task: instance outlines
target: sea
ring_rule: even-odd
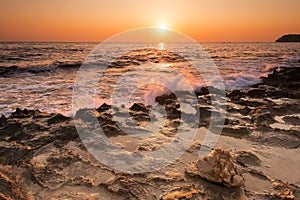
[[[95,107],[105,102],[110,103],[112,91],[120,92],[119,88],[130,92],[131,102],[142,100],[147,104],[152,104],[157,96],[169,91],[168,86],[180,91],[183,85],[190,84],[192,89],[196,90],[204,86],[213,85],[214,76],[211,77],[212,82],[201,80],[201,73],[209,72],[210,66],[200,73],[193,66],[185,56],[192,56],[194,61],[200,62],[201,58],[193,45],[178,43],[171,44],[109,43],[105,44],[95,43],[47,42],[0,42],[0,115],[8,116],[18,108],[23,108],[38,110],[53,113],[61,113],[67,116],[74,116],[72,105],[73,92],[78,78],[78,73],[85,62],[92,57],[102,65],[97,72],[99,76],[98,84],[95,89],[97,96]],[[247,88],[252,85],[261,82],[261,77],[265,77],[275,68],[281,68],[293,66],[299,66],[300,58],[300,43],[199,43],[202,49],[209,57],[216,67],[224,84],[225,89],[230,90]],[[114,59],[107,59],[109,55],[121,50],[126,53]],[[118,101],[122,102],[121,96],[115,95]],[[157,80],[151,84],[146,83],[152,79]],[[96,47],[98,55],[94,54]],[[143,79],[146,75],[147,79]]]

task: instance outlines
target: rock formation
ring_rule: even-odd
[[[243,176],[239,173],[234,163],[233,164],[233,159],[229,152],[225,150],[219,149],[213,149],[208,155],[204,157],[199,159],[196,164],[198,168],[200,176],[205,179],[212,182],[224,185],[225,186],[230,188],[232,187],[236,187],[243,186],[244,184],[244,180]]]
[[[283,166],[276,166],[265,162],[272,160],[274,153],[269,150],[274,147],[294,153],[292,158],[296,160],[295,156],[300,144],[299,130],[300,96],[299,90],[300,84],[300,67],[290,67],[279,70],[275,70],[260,83],[250,88],[241,90],[227,91],[227,113],[222,137],[230,138],[242,143],[249,142],[268,147],[262,152],[256,149],[252,153],[246,149],[238,149],[233,158],[227,150],[217,149],[213,150],[208,156],[198,159],[199,150],[201,146],[201,140],[195,141],[184,155],[173,163],[158,171],[146,173],[129,174],[111,169],[94,159],[82,144],[75,127],[73,119],[59,114],[51,114],[38,111],[23,109],[18,109],[8,117],[0,116],[0,199],[114,199],[253,199],[299,199],[300,195],[299,184],[288,180],[281,176],[282,181],[276,180],[280,174],[266,173],[269,169],[275,168],[282,173],[292,173],[278,170]],[[130,151],[142,153],[160,148],[176,135],[177,128],[180,124],[181,116],[188,115],[180,110],[180,106],[173,94],[157,97],[156,101],[166,109],[166,122],[161,134],[156,135],[137,144],[119,129],[113,118],[110,105],[104,104],[95,110],[91,109],[84,109],[77,112],[74,118],[83,118],[82,123],[87,124],[96,117],[108,139],[123,148],[130,147]],[[210,123],[211,113],[221,111],[214,109],[211,105],[211,96],[205,87],[197,93],[200,112],[200,129],[204,130]],[[141,104],[135,104],[129,110],[130,116],[137,122],[149,122],[151,113],[148,107]],[[263,187],[263,191],[258,191],[251,187],[259,182]],[[246,171],[242,176],[237,166]],[[124,116],[120,109],[115,115]],[[271,155],[265,157],[267,151]],[[187,100],[189,94],[185,94]],[[225,187],[234,187],[230,189]]]

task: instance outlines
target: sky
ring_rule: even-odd
[[[163,27],[178,31],[189,36],[195,40],[201,42],[272,42],[282,35],[290,33],[300,33],[300,0],[200,0],[104,0],[53,0],[49,1],[35,0],[0,0],[0,41],[64,41],[87,42],[99,42],[121,32],[136,28],[151,27]]]

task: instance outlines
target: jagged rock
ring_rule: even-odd
[[[149,114],[149,110],[150,111],[148,107],[141,103],[134,103],[130,108],[130,112],[129,112],[131,117],[134,119],[137,124],[139,124],[139,122],[146,121],[151,121]]]
[[[135,111],[141,111],[147,113],[149,112],[149,110],[146,106],[141,103],[134,103],[130,108],[130,110]]]
[[[63,115],[59,113],[57,114],[54,115],[54,116],[47,120],[48,125],[50,125],[60,123],[70,119],[70,118]]]
[[[280,70],[275,70],[265,78],[263,78],[263,83],[267,85],[275,87],[280,89],[280,97],[299,98],[300,96],[299,91],[300,81],[299,83],[300,77],[300,68],[298,67],[290,67],[288,68],[284,68]]]
[[[163,169],[152,172],[131,174],[122,172],[112,169],[93,158],[81,142],[72,119],[59,114],[47,114],[42,112],[18,108],[10,117],[0,116],[0,198],[23,199],[18,197],[29,192],[37,199],[158,199],[224,199],[244,199],[239,196],[239,191],[246,194],[249,199],[297,199],[300,195],[298,186],[275,180],[271,188],[272,173],[268,173],[268,162],[273,156],[266,157],[261,151],[258,155],[263,158],[264,164],[254,153],[243,151],[237,151],[233,159],[227,151],[216,149],[207,156],[190,164],[185,164],[197,156],[201,145],[201,139],[191,145],[185,155]],[[227,136],[240,137],[246,139],[239,142],[248,144],[248,140],[268,146],[278,146],[298,150],[300,142],[298,130],[276,130],[269,125],[275,121],[289,125],[299,125],[299,106],[300,68],[289,67],[285,69],[277,69],[260,83],[248,89],[227,91],[227,116],[222,134],[223,139]],[[144,141],[140,138],[128,137],[117,137],[125,134],[114,120],[118,117],[125,117],[124,105],[119,108],[103,103],[98,109],[82,109],[77,112],[75,118],[85,127],[91,127],[93,134],[98,132],[92,121],[100,125],[111,142],[125,149],[129,149],[138,154],[144,154],[161,149],[164,145],[170,143],[171,139],[179,130],[181,120],[198,120],[188,112],[184,113],[179,109],[190,103],[194,93],[182,92],[163,95],[156,98],[157,102],[164,107],[167,118],[164,124],[164,128],[156,135]],[[212,107],[213,93],[220,92],[214,88],[203,87],[196,92],[199,104],[193,106],[200,115],[200,125],[205,126],[209,125],[211,119],[217,121],[220,116],[221,111]],[[150,107],[142,104],[135,104],[129,109],[130,117],[137,121],[124,121],[127,128],[134,123],[138,125],[147,123],[154,116],[149,114]],[[247,182],[256,184],[255,180],[267,182],[266,192],[260,193],[260,198],[256,198],[259,191],[249,189]],[[129,61],[130,57],[125,55],[119,66],[138,65],[146,61],[145,56],[136,55],[135,61]],[[27,172],[25,177],[23,173],[18,175],[1,171],[3,165],[15,165],[18,172]],[[220,186],[235,187],[243,185],[244,180],[237,167],[242,168],[246,173],[247,180],[245,188],[226,189]],[[25,179],[28,189],[18,182],[17,177]],[[176,61],[174,57],[166,57],[162,60]],[[158,57],[154,56],[153,62],[159,62]],[[181,166],[186,166],[184,175]],[[291,64],[299,64],[297,60]],[[234,159],[239,165],[234,165]],[[212,113],[217,116],[211,118]],[[95,146],[99,143],[94,141]],[[174,138],[176,142],[180,140]],[[177,99],[176,95],[181,97]]]
[[[11,114],[11,117],[16,118],[22,118],[35,117],[33,116],[37,117],[39,114],[43,114],[38,110],[30,110],[26,109],[26,108],[22,110],[23,109],[17,108],[16,111]]]
[[[111,109],[111,105],[109,105],[105,103],[103,103],[100,107],[96,109],[99,113],[100,111],[100,113],[108,110]]]
[[[232,157],[228,151],[220,149],[213,149],[208,155],[204,157],[199,159],[196,164],[199,171],[199,175],[203,178],[209,181],[216,183],[218,183],[230,188],[232,187],[236,187],[243,186],[244,184],[244,179],[242,175],[237,170]]]

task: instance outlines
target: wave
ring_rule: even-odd
[[[253,85],[261,82],[262,81],[259,75],[253,75],[249,74],[237,73],[237,74],[226,76],[228,77],[224,77],[225,81],[224,80],[225,88],[228,90],[244,89],[249,87]]]
[[[282,59],[289,63],[300,63],[300,55],[291,55],[293,56],[289,55],[284,55],[280,57],[282,58]]]
[[[8,76],[16,74],[25,73],[34,73],[49,72],[53,71],[57,69],[76,69],[80,67],[81,66],[81,62],[73,62],[71,63],[56,63],[49,65],[36,66],[20,67],[14,65],[12,66],[6,67],[0,66],[0,76]]]

